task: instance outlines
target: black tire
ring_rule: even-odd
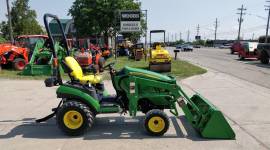
[[[66,102],[61,106],[57,112],[56,116],[58,127],[66,134],[70,136],[76,136],[81,135],[87,131],[87,129],[91,128],[94,122],[94,114],[89,108],[89,107],[82,103],[75,101],[69,101],[67,102]],[[67,126],[68,123],[65,123],[65,120],[67,114],[68,116],[70,112],[76,112],[80,114],[76,118],[76,115],[73,115],[70,121],[72,122],[73,118],[76,122],[79,118],[80,121],[82,118],[82,123],[79,123],[79,127],[73,128]],[[71,122],[70,124],[72,124]]]
[[[13,62],[12,65],[15,70],[21,71],[25,68],[26,64],[26,61],[24,59],[20,58],[16,58]]]
[[[244,58],[243,56],[239,54],[238,56],[240,60],[245,60],[245,56]]]
[[[262,51],[260,57],[261,63],[264,64],[269,64],[269,57],[266,51]]]
[[[231,50],[231,54],[234,54],[234,52],[232,48]]]
[[[155,109],[148,111],[145,117],[144,126],[148,134],[152,136],[161,136],[165,134],[169,128],[170,123],[169,121],[169,117],[162,111],[158,109]],[[157,127],[151,127],[151,123],[153,126],[153,122],[156,126]],[[156,117],[158,118],[153,118]],[[155,128],[157,129],[152,129]],[[155,130],[157,131],[154,131]]]

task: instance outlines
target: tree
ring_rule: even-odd
[[[38,23],[36,19],[37,16],[35,10],[31,10],[29,6],[29,0],[17,0],[12,3],[11,14],[11,19],[14,35],[33,34],[40,34],[44,33],[41,27]],[[1,32],[2,32],[4,37],[7,38],[9,37],[8,33],[9,31],[7,22],[3,21],[0,25]]]
[[[202,40],[197,40],[193,42],[193,45],[200,45],[204,46],[206,43],[206,41]]]
[[[95,35],[104,34],[105,38],[107,36],[109,32],[114,33],[118,32],[120,28],[120,23],[119,14],[120,10],[140,10],[140,8],[141,4],[133,1],[134,0],[75,0],[75,1],[69,11],[69,14],[73,17],[75,26],[76,27],[78,36],[81,37],[92,35]],[[135,35],[137,34],[129,34],[130,37]],[[143,34],[143,30],[139,35]]]
[[[0,30],[2,33],[3,38],[8,39],[10,39],[9,31],[8,26],[8,22],[2,21],[0,24]]]
[[[0,43],[2,43],[6,42],[6,39],[4,38],[0,35]]]

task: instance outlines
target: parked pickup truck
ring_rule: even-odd
[[[259,43],[257,47],[258,59],[260,59],[261,63],[264,64],[269,64],[270,48],[270,37],[268,37],[267,42],[266,44],[265,41],[265,36],[261,36],[259,39]]]

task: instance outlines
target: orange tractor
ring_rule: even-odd
[[[0,44],[0,68],[3,64],[3,66],[8,65],[12,65],[12,69],[13,68],[16,70],[23,70],[31,57],[33,50],[37,41],[40,40],[44,40],[48,38],[46,35],[22,35],[24,36],[19,36],[16,38],[14,43],[8,43]]]
[[[102,52],[100,48],[97,46],[93,44],[86,45],[88,45],[87,48],[80,48],[80,50],[76,50],[74,53],[74,57],[78,62],[84,71],[94,71],[92,70],[99,72],[103,72],[103,67],[105,63],[105,60],[103,56],[102,57]],[[86,46],[81,46],[85,44],[81,44],[82,40],[80,41],[79,39],[79,47],[84,47]]]

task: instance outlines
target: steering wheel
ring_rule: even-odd
[[[106,69],[109,68],[110,72],[112,70],[114,65],[115,65],[115,62],[111,62],[113,63],[110,63],[102,68]]]

